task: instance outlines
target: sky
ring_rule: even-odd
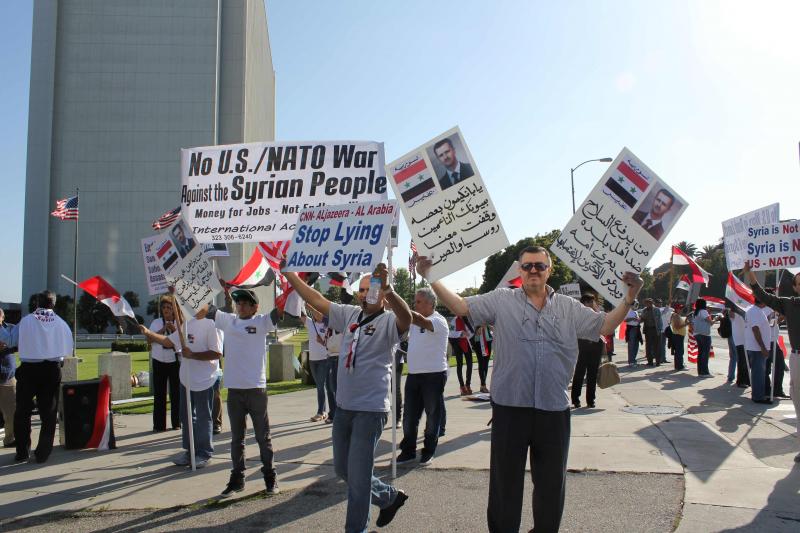
[[[650,2],[626,1],[455,1],[449,2],[265,1],[277,89],[277,140],[332,140],[367,139],[385,142],[387,163],[456,125],[460,127],[511,242],[564,227],[571,216],[570,169],[587,159],[615,156],[626,146],[690,204],[649,264],[653,267],[669,260],[670,245],[685,240],[701,246],[717,243],[722,235],[720,221],[780,201],[782,219],[800,217],[800,160],[800,31],[800,1],[692,1]],[[4,238],[0,301],[19,302],[21,284],[32,1],[1,2],[0,68],[5,77],[0,87],[0,156],[3,163]],[[575,172],[576,202],[581,203],[608,166],[602,163],[588,163]],[[454,289],[477,286],[482,282],[483,261],[444,279]],[[402,226],[394,264],[405,267],[408,258],[409,232]]]

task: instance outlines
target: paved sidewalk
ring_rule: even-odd
[[[683,506],[663,503],[664,510],[674,514],[664,532],[677,525],[677,531],[797,531],[800,527],[800,466],[792,461],[800,446],[795,430],[791,402],[787,399],[771,407],[751,403],[742,390],[725,384],[723,369],[727,367],[727,350],[715,339],[716,358],[710,363],[714,377],[702,379],[689,372],[672,372],[669,367],[622,369],[623,384],[598,393],[597,408],[573,410],[569,469],[574,472],[636,474],[684,480],[683,487],[666,482],[662,491],[683,490]],[[150,415],[115,416],[118,450],[104,452],[55,450],[47,464],[12,464],[13,450],[0,450],[0,530],[19,529],[24,523],[9,524],[9,519],[59,511],[145,509],[164,509],[213,501],[225,485],[230,469],[228,431],[216,437],[216,456],[208,468],[194,472],[171,465],[169,460],[179,448],[179,432],[152,434]],[[310,390],[270,397],[269,406],[281,489],[300,501],[313,495],[313,487],[333,482],[330,425],[308,422],[315,409],[315,392]],[[427,479],[414,494],[413,515],[450,490],[445,480],[459,472],[488,469],[490,405],[463,401],[457,395],[457,381],[452,374],[446,389],[448,418],[447,435],[441,442],[433,465],[423,473],[412,472],[414,480],[420,475]],[[254,440],[248,439],[248,475],[245,496],[264,492]],[[595,507],[602,513],[624,512],[621,501],[644,497],[642,489],[631,485],[630,493],[610,492]],[[445,498],[445,504],[470,507],[482,515],[486,502],[486,487],[482,482],[466,502]],[[388,427],[379,446],[377,464],[388,475],[391,432]],[[630,530],[639,530],[635,515],[659,512],[644,500],[630,518]],[[675,407],[676,414],[637,414],[647,406]],[[308,522],[285,522],[280,530],[291,531],[307,529]],[[320,527],[324,530],[341,530],[336,513],[322,513],[334,521]],[[620,531],[617,525],[599,523],[593,531]],[[530,516],[530,494],[526,494],[523,518]],[[399,466],[401,486],[411,467]],[[570,477],[570,490],[583,487],[574,475]],[[436,480],[436,470],[452,470],[442,473],[441,486]],[[474,531],[486,528],[483,521]]]

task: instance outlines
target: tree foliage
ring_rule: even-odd
[[[486,259],[482,285],[478,289],[480,293],[485,293],[494,289],[517,258],[521,250],[528,246],[541,246],[548,249],[559,236],[560,230],[554,230],[548,233],[525,238],[499,252],[490,256]],[[557,290],[562,284],[570,282],[573,278],[571,270],[559,259],[551,253],[552,263],[551,273],[548,284]]]
[[[681,241],[675,246],[686,254],[690,257],[694,258],[697,253],[697,247],[693,244],[686,241]]]
[[[89,333],[103,333],[111,322],[116,325],[116,320],[110,309],[105,305],[86,292],[83,291],[78,301],[77,311],[78,327],[85,329]]]

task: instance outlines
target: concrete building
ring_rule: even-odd
[[[180,173],[180,147],[274,140],[275,82],[263,0],[38,0],[34,3],[23,265],[23,309],[30,295],[48,287],[61,294],[72,294],[72,286],[59,275],[73,276],[74,223],[49,216],[57,200],[80,192],[78,279],[101,275],[121,292],[132,290],[139,294],[142,305],[137,311],[143,315],[148,296],[139,239],[154,234],[150,224],[161,214],[179,205]],[[230,279],[251,253],[253,245],[232,245],[230,258],[220,260],[221,275]]]

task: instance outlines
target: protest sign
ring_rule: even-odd
[[[580,283],[568,283],[561,285],[558,292],[576,299],[581,299]]]
[[[743,268],[747,253],[746,249],[748,237],[747,232],[749,228],[779,223],[779,204],[775,203],[722,222],[724,247],[727,269],[731,271]]]
[[[386,200],[387,192],[383,144],[370,141],[347,141],[343,142],[289,142],[255,143],[182,149],[182,173],[181,210],[199,242],[204,243],[279,241],[291,238],[299,212],[304,209],[345,203]]]
[[[229,257],[229,251],[226,243],[215,243],[211,244],[202,244],[203,253],[209,258],[214,257]]]
[[[299,272],[372,272],[381,261],[390,236],[390,230],[397,211],[397,203],[394,199],[385,201],[320,207],[307,209],[301,212],[297,224],[289,249],[284,270]]]
[[[145,272],[148,287],[148,291],[150,296],[162,294],[168,292],[168,285],[162,268],[156,254],[158,246],[165,238],[163,235],[155,235],[141,239],[142,252]]]
[[[508,239],[481,177],[461,134],[460,130],[456,127],[403,156],[388,165],[386,171],[420,256],[428,256],[433,263],[429,275],[429,281],[436,281],[509,245]]]
[[[749,262],[753,271],[764,270],[773,270],[781,268],[794,268],[800,265],[800,222],[795,220],[762,226],[747,228],[745,242],[745,260]]]
[[[211,263],[202,251],[202,247],[197,244],[186,222],[181,218],[167,231],[163,232],[160,236],[162,240],[156,252],[157,257],[164,272],[167,283],[175,289],[174,293],[178,301],[187,313],[192,317],[205,304],[210,303],[213,299],[222,289],[217,278],[214,274]]]
[[[626,148],[623,148],[551,247],[551,251],[607,300],[618,305],[628,292],[621,279],[626,271],[640,273],[687,206],[687,202],[682,198]]]

